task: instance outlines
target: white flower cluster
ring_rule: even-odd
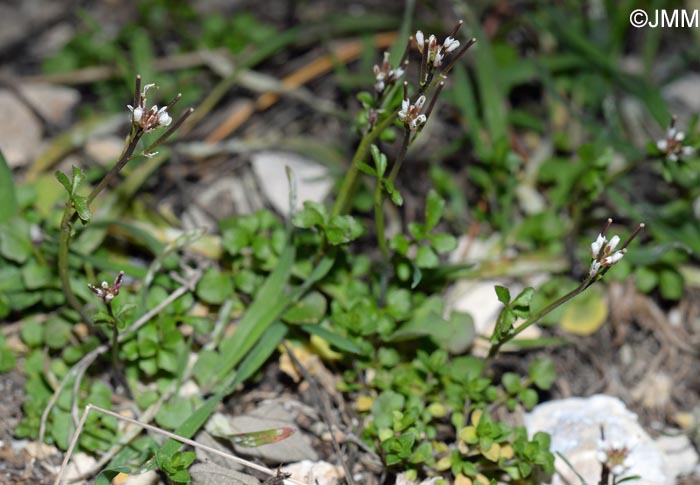
[[[131,113],[131,119],[134,124],[141,127],[144,132],[152,131],[160,127],[167,127],[173,122],[168,112],[168,105],[160,108],[156,104],[147,109],[147,92],[150,88],[157,87],[154,83],[144,85],[139,102],[136,106],[126,105]]]
[[[427,57],[427,63],[431,64],[434,67],[438,67],[442,65],[445,55],[452,52],[458,48],[460,44],[460,42],[451,36],[446,37],[441,45],[437,45],[437,38],[432,34],[428,37],[427,46],[427,53],[424,52],[425,48],[425,37],[422,31],[418,30],[415,35],[418,50],[422,54]]]
[[[115,297],[119,295],[119,291],[123,281],[124,273],[125,272],[121,271],[116,277],[114,282],[111,286],[107,281],[103,281],[99,287],[93,286],[95,285],[88,284],[89,289],[105,302],[105,304],[109,304]]]
[[[614,476],[620,476],[627,472],[632,466],[632,460],[629,454],[629,449],[625,446],[618,442],[609,442],[603,439],[599,439],[597,445],[597,451],[596,455],[599,462],[603,464]]]
[[[596,240],[591,245],[591,250],[593,259],[590,270],[591,277],[597,274],[601,267],[614,265],[622,259],[625,253],[624,249],[616,251],[615,250],[620,241],[619,236],[615,235],[608,241],[604,235],[599,234]]]
[[[407,124],[410,129],[414,131],[426,122],[427,118],[425,114],[421,114],[420,112],[426,100],[426,96],[422,95],[412,105],[407,97],[402,100],[402,108],[398,113],[398,119]]]
[[[693,155],[695,151],[693,147],[689,146],[684,146],[683,142],[685,138],[685,133],[676,129],[672,120],[671,126],[668,128],[665,139],[658,140],[656,146],[666,157],[669,161],[678,161],[679,159]]]
[[[377,93],[382,93],[387,86],[392,84],[397,80],[402,77],[404,73],[404,69],[400,67],[394,68],[389,64],[389,52],[385,52],[382,64],[381,66],[377,65],[374,66],[373,70],[375,77],[375,82],[374,86]]]

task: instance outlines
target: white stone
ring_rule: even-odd
[[[159,483],[159,476],[155,470],[150,470],[144,473],[136,475],[129,475],[127,479],[123,482],[120,483],[123,485],[154,485]]]
[[[124,148],[124,139],[116,136],[106,136],[108,137],[91,138],[86,141],[85,147],[85,151],[88,156],[103,165],[114,164],[118,159]]]
[[[69,482],[73,479],[77,478],[93,468],[92,467],[97,463],[95,458],[83,452],[80,452],[73,455],[67,467],[63,477],[65,482]]]
[[[297,205],[295,209],[299,209],[304,201],[323,202],[328,195],[333,186],[333,179],[326,167],[314,161],[296,154],[285,152],[266,151],[254,154],[251,159],[252,168],[266,197],[278,212],[285,215],[289,215],[289,184],[285,167],[290,167],[295,177],[297,185]]]
[[[668,465],[668,469],[673,471],[676,476],[681,475],[690,474],[694,472],[700,463],[700,458],[688,437],[684,434],[679,434],[675,436],[662,436],[656,439],[656,443],[666,456],[666,461]]]
[[[33,106],[44,118],[50,122],[58,124],[66,121],[71,110],[77,105],[80,100],[80,95],[77,90],[63,86],[39,83],[20,85],[21,92]]]
[[[320,485],[338,485],[344,476],[343,469],[324,461],[318,461],[305,460],[282,467],[281,471],[285,473],[291,473],[291,478],[306,483]]]
[[[3,120],[0,126],[0,146],[10,168],[21,166],[29,162],[39,151],[42,133],[40,122],[28,107],[7,90],[2,89],[0,93],[0,110],[3,114]]]
[[[623,402],[616,398],[604,395],[595,395],[588,398],[573,398],[549,402],[539,405],[523,417],[530,436],[539,431],[548,432],[552,437],[551,451],[561,453],[588,483],[597,483],[600,478],[601,465],[596,458],[597,441],[600,437],[600,426],[604,428],[606,440],[621,443],[629,448],[633,465],[626,475],[638,475],[643,478],[633,482],[637,485],[669,485],[676,472],[667,464],[664,454],[659,447],[642,428],[637,421],[637,416],[626,408]],[[557,457],[556,462],[557,473],[551,485],[563,485],[567,483],[580,483],[580,481],[563,460]]]

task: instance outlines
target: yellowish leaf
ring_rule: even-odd
[[[598,330],[606,321],[608,314],[608,305],[605,297],[599,286],[594,286],[568,303],[564,310],[561,321],[561,327],[566,331],[573,334],[581,336],[589,336]]]

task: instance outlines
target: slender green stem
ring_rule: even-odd
[[[555,301],[531,317],[511,332],[506,335],[499,341],[493,344],[486,359],[488,361],[494,357],[503,345],[511,340],[521,333],[526,329],[557,308],[580,294],[592,285],[596,278],[587,277],[578,287]]]
[[[133,133],[129,142],[115,166],[113,167],[90,193],[87,198],[88,204],[92,203],[97,196],[115,179],[117,175],[131,159],[134,151],[143,133],[142,129],[136,129]]]
[[[69,268],[68,259],[73,225],[77,220],[77,213],[74,209],[71,202],[68,200],[60,225],[60,230],[58,260],[58,269],[63,291],[69,304],[78,312],[83,320],[87,323],[91,322],[91,318],[87,314],[72,289],[69,277]],[[115,177],[131,158],[134,151],[143,132],[139,130],[135,130],[131,135],[131,139],[122,153],[118,162],[105,176],[91,192],[87,198],[89,205]]]
[[[407,127],[404,127],[404,134],[401,147],[388,178],[393,182],[396,178],[405,159],[408,147],[410,143],[411,130]]]
[[[359,164],[363,162],[366,158],[372,143],[396,118],[399,113],[393,113],[379,123],[370,131],[364,135],[360,142],[351,162],[351,165],[343,180],[339,193],[331,212],[331,216],[347,213],[350,208],[350,200],[355,190],[357,179],[359,172]]]
[[[73,222],[70,217],[74,214],[74,210],[70,201],[68,201],[60,224],[59,246],[58,257],[58,265],[59,275],[64,293],[68,302],[72,308],[76,310],[85,323],[92,322],[88,314],[84,311],[83,307],[72,290],[69,277],[69,266],[68,262],[69,250]]]
[[[112,329],[112,347],[111,351],[112,365],[112,372],[116,382],[118,382],[119,376],[119,361],[118,357],[119,353],[119,343],[118,322],[113,312],[112,306],[110,302],[106,304],[108,315],[110,316]]]
[[[389,254],[385,233],[384,214],[383,209],[385,197],[383,193],[382,180],[378,177],[374,196],[375,230],[376,228],[377,241],[382,257],[383,266],[388,266]]]

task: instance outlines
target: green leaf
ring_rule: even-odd
[[[327,303],[326,298],[319,291],[312,291],[290,307],[282,316],[282,320],[291,324],[310,324],[317,323],[326,315]]]
[[[177,355],[175,352],[162,349],[159,349],[157,356],[157,362],[158,368],[167,371],[171,373],[176,373],[178,366],[178,362]]]
[[[15,217],[0,226],[0,254],[9,260],[22,264],[28,259],[32,251],[32,245],[29,225],[23,218]]]
[[[457,239],[450,234],[444,233],[438,233],[434,234],[429,234],[428,239],[433,247],[437,253],[441,254],[450,251],[454,250],[457,246]]]
[[[316,226],[323,226],[327,218],[327,211],[324,205],[311,201],[305,201],[303,205],[303,209],[294,213],[292,220],[293,226],[301,228],[310,228]]]
[[[56,178],[66,190],[70,197],[74,196],[73,195],[72,185],[71,182],[66,175],[62,172],[57,170],[55,173]]]
[[[6,372],[14,368],[16,362],[16,358],[12,351],[4,346],[0,346],[0,372]]]
[[[500,285],[496,285],[495,288],[498,300],[502,303],[507,306],[510,304],[510,293],[509,289],[505,287]]]
[[[34,260],[31,260],[21,268],[22,280],[26,289],[31,290],[39,289],[48,285],[52,278],[53,274],[50,267],[45,264],[41,264]]]
[[[214,372],[214,367],[217,363],[218,357],[216,352],[212,350],[201,350],[193,368],[193,376],[198,384],[202,385],[209,381]]]
[[[197,285],[196,293],[198,297],[208,303],[215,304],[221,304],[233,294],[233,285],[230,278],[215,268],[210,268],[205,273]]]
[[[382,392],[372,403],[371,409],[375,424],[378,429],[387,428],[391,427],[393,422],[393,412],[402,410],[405,404],[406,400],[403,395],[391,390],[387,390]]]
[[[46,343],[49,348],[56,349],[64,347],[68,342],[72,332],[72,325],[67,321],[60,317],[52,317],[46,322],[45,335],[51,337],[46,339]]]
[[[73,203],[77,213],[82,222],[85,223],[91,219],[92,215],[88,205],[88,202],[86,197],[79,196],[75,195],[73,201]]]
[[[70,412],[54,410],[52,416],[52,420],[50,428],[50,433],[56,444],[59,449],[65,450],[68,448],[69,438],[70,435],[73,430]]]
[[[679,300],[683,294],[683,277],[674,269],[668,269],[664,268],[659,275],[659,286],[660,292],[663,298],[669,300]]]
[[[386,171],[387,165],[387,159],[385,155],[381,153],[379,149],[376,145],[372,144],[370,147],[371,154],[375,164],[376,169],[376,173],[379,178],[383,178]]]
[[[395,187],[393,181],[385,179],[381,181],[386,192],[389,196],[392,202],[397,206],[403,206],[403,198],[400,193]]]
[[[31,319],[23,322],[20,333],[22,339],[25,344],[31,347],[36,347],[42,344],[44,339],[44,325],[37,320]]]
[[[419,268],[436,268],[439,264],[439,258],[432,248],[429,246],[420,246],[417,251],[415,261],[416,266]]]
[[[657,272],[650,268],[645,266],[641,266],[636,269],[634,274],[638,290],[644,293],[648,293],[654,289],[658,285],[659,281],[659,276]]]
[[[537,387],[543,390],[547,390],[550,389],[556,378],[556,372],[554,364],[550,358],[536,358],[531,363],[529,369],[529,375]]]
[[[359,355],[362,353],[362,349],[350,340],[336,333],[329,330],[322,326],[316,325],[302,325],[301,328],[309,334],[316,335],[327,341],[332,345],[341,350]]]
[[[241,250],[250,244],[250,233],[239,227],[232,227],[223,231],[222,236],[222,245],[227,252],[232,255],[236,255],[240,253]]]
[[[445,206],[445,201],[435,190],[431,189],[428,194],[426,204],[425,222],[426,232],[430,232],[437,224],[442,216]]]
[[[448,321],[442,318],[443,304],[438,297],[430,297],[417,308],[413,312],[412,318],[393,333],[387,340],[394,341],[400,341],[422,337],[428,337],[442,349],[454,354],[462,353],[470,347],[475,337],[475,330],[473,320],[469,314],[460,312],[452,312]]]
[[[359,170],[368,175],[376,177],[378,175],[377,174],[376,170],[367,164],[363,162],[362,162],[357,165]]]
[[[534,294],[534,289],[530,287],[526,288],[511,302],[510,307],[515,315],[516,316],[522,318],[527,318],[530,313],[530,303]]]
[[[361,236],[363,232],[363,228],[359,221],[353,217],[348,215],[337,215],[332,217],[328,224],[325,227],[325,233],[329,243],[332,245],[337,245],[349,242]]]
[[[1,150],[0,151],[0,209],[0,224],[6,222],[11,218],[18,214],[19,209],[15,189],[15,185],[11,171]]]
[[[416,222],[412,222],[408,224],[408,228],[409,232],[415,241],[420,241],[427,237],[428,231],[425,225]]]
[[[281,313],[290,302],[290,298],[284,291],[287,281],[290,276],[296,250],[294,246],[289,244],[280,256],[276,268],[268,277],[232,335],[222,341],[219,347],[221,357],[215,375],[218,380],[231,371],[269,326],[278,319]]]
[[[175,429],[181,424],[192,414],[193,408],[192,402],[188,399],[178,397],[174,397],[163,404],[163,406],[159,409],[155,419],[159,426],[170,429]]]
[[[128,473],[132,470],[128,467],[124,466],[120,466],[102,470],[98,475],[95,480],[95,485],[112,485],[114,478],[121,473]]]
[[[521,384],[520,377],[517,373],[507,372],[502,376],[502,383],[505,390],[510,394],[515,394],[521,390]]]

